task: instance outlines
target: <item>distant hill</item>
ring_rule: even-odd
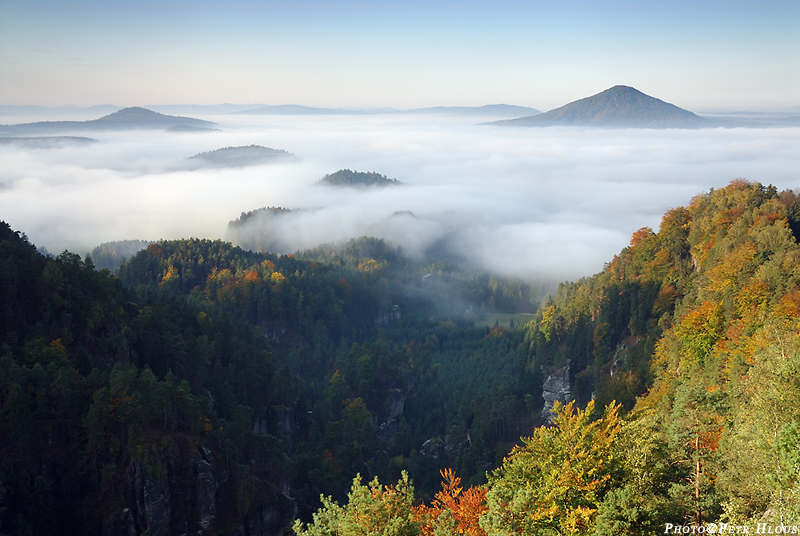
[[[464,115],[487,115],[513,117],[530,116],[541,114],[541,111],[533,108],[521,106],[502,104],[494,104],[475,107],[444,106],[414,109],[405,111],[404,113],[439,114]]]
[[[263,252],[290,253],[294,251],[291,240],[286,237],[283,231],[285,225],[291,225],[291,221],[287,218],[310,212],[308,209],[290,209],[279,207],[264,207],[247,212],[242,212],[238,219],[230,221],[224,239],[246,250],[257,252]]]
[[[278,105],[264,106],[254,109],[241,111],[236,113],[247,115],[368,115],[391,114],[419,114],[442,115],[477,115],[515,117],[536,115],[542,113],[534,108],[503,104],[494,104],[475,107],[457,106],[440,106],[403,110],[387,108],[368,109],[320,108],[297,105]]]
[[[324,108],[310,107],[299,105],[268,105],[257,108],[238,112],[238,114],[249,115],[361,115],[371,112],[337,108]]]
[[[168,129],[175,126],[210,127],[216,123],[193,118],[166,115],[139,107],[131,107],[122,109],[94,120],[84,121],[52,121],[0,126],[0,131],[12,133],[30,133],[68,131],[103,130],[161,129]]]
[[[186,133],[206,133],[210,132],[219,131],[220,129],[211,128],[205,127],[200,127],[188,125],[175,125],[166,129],[167,132]]]
[[[85,145],[98,142],[98,140],[86,137],[68,136],[43,136],[41,137],[0,137],[0,144],[7,145],[14,145],[29,148],[52,148],[76,145]]]
[[[146,248],[152,241],[136,240],[122,240],[103,243],[94,248],[89,255],[92,260],[94,265],[97,270],[106,269],[113,271],[119,267],[123,260],[129,259],[138,252]]]
[[[198,165],[201,167],[243,167],[262,164],[278,160],[283,160],[296,159],[296,156],[286,151],[257,145],[252,145],[248,146],[227,147],[207,152],[197,154],[189,158],[193,165]]]
[[[501,126],[588,126],[607,127],[674,128],[697,128],[719,126],[716,121],[700,117],[693,113],[645,94],[631,87],[619,85],[606,90],[593,96],[578,100],[556,109],[538,115],[488,123]]]

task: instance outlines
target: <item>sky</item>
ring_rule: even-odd
[[[730,0],[653,2],[627,1],[369,1],[126,1],[0,0],[0,104],[58,106],[250,103],[348,107],[412,107],[504,103],[529,106],[545,111],[622,83],[692,111],[721,110],[772,110],[800,106],[800,2],[793,0],[736,1]]]
[[[662,213],[739,177],[784,189],[800,188],[800,128],[663,129],[500,128],[476,125],[487,118],[424,115],[292,116],[223,115],[188,114],[217,122],[219,131],[201,134],[178,134],[159,131],[81,132],[98,140],[88,145],[35,148],[0,143],[0,218],[52,253],[68,250],[83,254],[102,242],[130,239],[225,238],[228,222],[247,211],[272,206],[306,209],[268,227],[282,253],[368,234],[383,237],[414,257],[438,242],[478,267],[531,279],[569,280],[600,271],[642,226],[657,229]],[[10,109],[8,105],[138,106],[231,103],[366,108],[382,107],[473,106],[504,103],[549,110],[622,83],[691,111],[800,111],[800,1],[642,1],[337,1],[100,1],[0,0],[0,99],[2,124],[67,117]],[[298,161],[238,169],[188,170],[185,159],[200,152],[253,143],[297,154]],[[343,168],[381,173],[408,184],[403,189],[352,192],[314,186],[323,175]],[[95,119],[99,110],[78,110],[74,119]]]

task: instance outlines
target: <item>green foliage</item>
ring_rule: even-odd
[[[585,410],[575,409],[573,403],[562,406],[556,402],[554,428],[538,428],[532,437],[522,439],[523,446],[515,447],[499,469],[490,476],[490,489],[487,495],[488,513],[481,519],[481,524],[489,535],[514,533],[529,534],[588,534],[593,531],[598,507],[607,488],[613,454],[611,447],[619,430],[618,407],[608,406],[600,419],[591,422],[590,417],[594,410],[594,404],[590,403]]]
[[[354,186],[358,187],[379,186],[391,186],[404,184],[395,179],[390,179],[384,175],[373,172],[364,172],[352,171],[348,169],[344,169],[333,173],[325,175],[317,184],[322,184],[336,186]]]
[[[136,466],[153,478],[183,474],[186,453],[207,449],[225,470],[214,529],[229,533],[263,505],[281,500],[280,483],[287,481],[308,534],[435,533],[462,530],[454,509],[440,514],[434,527],[411,515],[411,477],[423,498],[432,499],[441,468],[455,466],[469,484],[484,484],[491,467],[483,525],[491,534],[652,533],[666,522],[701,523],[720,519],[745,525],[766,516],[799,519],[797,428],[800,418],[800,251],[796,239],[800,208],[796,194],[739,180],[665,213],[658,231],[642,228],[600,274],[561,285],[525,326],[517,329],[472,324],[486,312],[523,313],[537,309],[543,288],[485,273],[471,272],[446,261],[414,263],[379,240],[365,238],[292,256],[252,253],[219,241],[193,239],[153,243],[121,265],[117,279],[70,252],[45,258],[19,233],[0,225],[0,533],[96,532],[125,524],[120,517]],[[556,428],[540,428],[542,379],[568,364],[574,402],[560,409]],[[357,472],[400,482],[395,488],[354,482],[347,504],[346,485]],[[471,488],[471,519],[483,511],[483,495]],[[328,496],[315,518],[318,496]],[[595,405],[608,407],[602,415],[593,415]],[[533,434],[508,452],[519,436]]]
[[[274,497],[274,482],[281,477],[285,446],[275,438],[256,437],[249,418],[237,423],[242,408],[251,407],[262,413],[277,404],[293,405],[297,396],[288,377],[280,381],[264,338],[249,326],[212,312],[213,317],[184,298],[142,288],[138,295],[125,288],[106,271],[96,272],[92,263],[69,253],[50,258],[40,255],[24,238],[3,223],[0,229],[0,247],[13,264],[0,274],[5,290],[0,320],[0,449],[4,453],[0,482],[4,495],[0,518],[0,532],[29,531],[38,534],[98,532],[103,524],[114,525],[121,497],[131,496],[130,460],[146,460],[156,445],[160,458],[148,466],[157,474],[168,463],[176,464],[181,457],[159,447],[168,444],[186,455],[202,443],[217,452],[221,463],[246,461],[254,479],[250,496],[254,507]],[[235,489],[238,477],[234,475],[229,484]]]
[[[370,535],[393,536],[411,536],[420,534],[420,525],[415,519],[413,510],[414,490],[405,471],[396,485],[384,487],[375,479],[367,486],[361,484],[361,478],[358,474],[353,481],[346,505],[341,507],[329,497],[322,497],[322,508],[314,514],[312,523],[306,525],[297,520],[294,525],[293,530],[297,536],[366,536]]]

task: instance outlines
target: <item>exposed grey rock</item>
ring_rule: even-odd
[[[542,389],[543,389],[542,396],[544,400],[544,406],[542,411],[542,415],[547,425],[552,425],[555,415],[552,410],[556,401],[566,405],[571,399],[571,385],[569,371],[569,361],[566,366],[549,375],[543,384]]]
[[[386,420],[389,421],[397,419],[403,414],[404,404],[407,398],[406,394],[399,389],[392,389],[390,392],[390,396],[388,400],[388,415]]]
[[[419,455],[438,460],[442,459],[442,460],[451,458],[456,448],[455,446],[450,444],[449,439],[449,435],[445,435],[443,439],[438,437],[432,438],[424,442],[419,451]]]
[[[152,536],[216,534],[220,529],[218,494],[229,477],[225,464],[217,464],[211,451],[207,448],[172,440],[130,462],[129,487],[125,488],[121,496],[125,504],[115,517],[104,520],[103,534],[122,533],[126,536],[135,536],[146,532]],[[297,514],[296,502],[289,495],[289,483],[283,475],[274,485],[283,492],[274,496],[269,503],[253,510],[245,517],[234,533],[243,536],[282,536],[290,534],[292,524]]]
[[[393,321],[401,319],[401,313],[399,305],[394,304],[390,310],[386,310],[379,313],[375,321],[375,326],[382,326],[387,325]]]
[[[126,532],[126,536],[137,536],[138,534],[136,530],[135,524],[132,513],[129,508],[124,508],[122,511]]]
[[[291,527],[297,514],[297,507],[295,501],[289,497],[283,496],[275,503],[267,505],[259,509],[247,518],[244,527],[246,536],[284,536],[292,533]]]
[[[252,423],[252,428],[254,433],[267,434],[273,435],[285,443],[290,453],[297,440],[297,434],[299,429],[299,425],[296,412],[294,406],[274,406],[264,410],[254,417]]]
[[[145,526],[151,536],[169,535],[169,525],[172,515],[170,487],[166,467],[157,463],[158,460],[152,460],[157,462],[149,465],[150,470],[144,475],[143,482],[142,494],[145,522]],[[159,467],[163,468],[161,473],[157,472]]]
[[[224,469],[216,468],[211,451],[204,447],[193,448],[184,452],[178,444],[173,442],[165,448],[149,453],[141,459],[134,459],[131,464],[128,508],[123,508],[121,515],[127,536],[140,534],[146,531],[153,535],[203,533],[213,526],[217,510],[217,494],[220,484],[227,480],[227,474]]]
[[[208,529],[215,517],[216,511],[216,498],[217,484],[213,473],[211,464],[204,460],[200,460],[195,464],[196,480],[196,494],[198,513],[198,524],[203,530]]]
[[[267,410],[265,410],[253,418],[252,427],[253,432],[259,434],[268,434],[269,430],[268,415]]]
[[[395,438],[398,428],[397,420],[392,420],[381,424],[376,432],[376,437],[379,442],[384,443],[390,448],[394,447]]]
[[[399,389],[391,389],[384,405],[384,413],[386,417],[385,421],[379,425],[379,421],[377,416],[373,416],[373,425],[376,429],[376,437],[378,441],[384,443],[389,448],[393,448],[395,441],[395,436],[398,430],[399,420],[402,416],[405,402],[407,398],[406,393]]]

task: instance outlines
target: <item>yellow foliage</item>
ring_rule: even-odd
[[[161,283],[160,281],[159,286],[163,286],[165,284],[169,283],[170,281],[174,281],[178,279],[179,275],[177,269],[171,264],[169,268],[162,278]]]
[[[705,275],[709,282],[708,288],[712,291],[717,292],[722,292],[727,289],[738,285],[741,277],[747,276],[747,272],[744,272],[745,266],[755,258],[757,252],[754,243],[747,241],[740,245],[732,252],[718,261]]]

